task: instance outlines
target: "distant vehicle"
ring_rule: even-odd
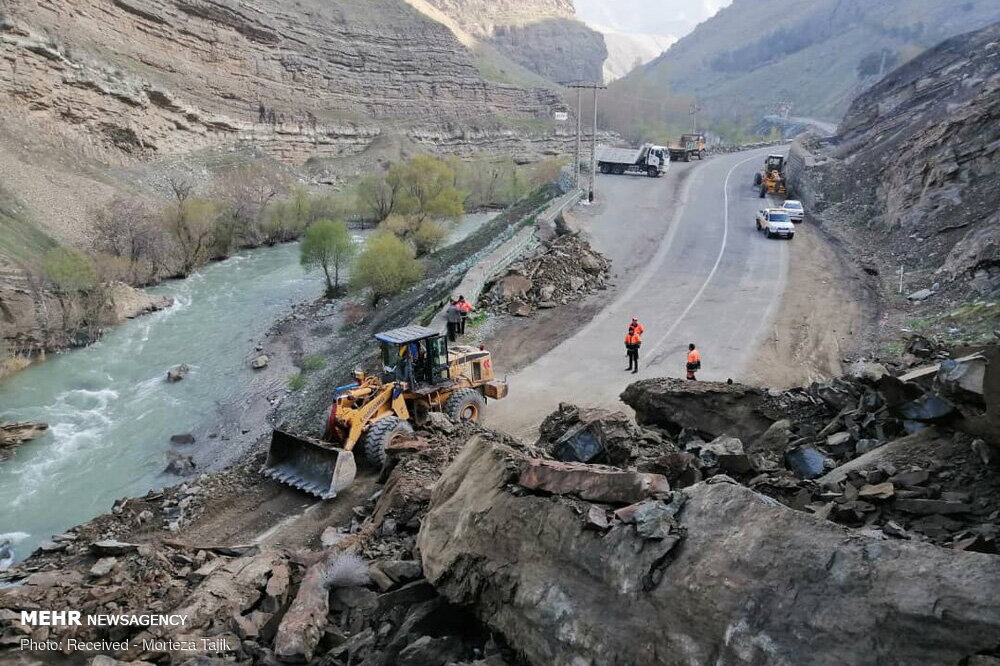
[[[794,223],[799,223],[803,221],[804,217],[804,208],[801,202],[797,200],[786,200],[782,205],[781,209],[789,215],[790,220]]]
[[[696,156],[699,160],[703,159],[704,152],[706,147],[705,135],[701,133],[692,133],[688,134],[682,134],[680,138],[671,142],[668,147],[671,161],[682,161],[687,162]]]
[[[600,146],[598,150],[597,163],[600,172],[606,174],[637,174],[658,177],[666,173],[670,161],[668,152],[665,147],[647,143],[638,149],[616,148]]]
[[[760,188],[758,197],[763,198],[767,195],[785,196],[787,192],[785,177],[785,171],[786,161],[784,156],[780,154],[773,154],[766,157],[762,171],[754,173],[754,188]]]
[[[758,231],[764,231],[768,238],[781,237],[785,237],[791,240],[794,236],[795,232],[795,228],[787,212],[781,209],[775,208],[768,208],[757,211],[756,220],[756,227]]]

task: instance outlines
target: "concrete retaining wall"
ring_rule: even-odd
[[[454,295],[464,295],[467,301],[475,304],[487,284],[519,257],[538,246],[545,239],[555,234],[555,220],[565,211],[571,208],[582,199],[583,194],[582,190],[574,190],[551,201],[544,211],[537,215],[535,223],[520,230],[512,237],[470,268],[454,291]],[[430,327],[443,330],[447,327],[445,316],[447,305],[431,320]]]

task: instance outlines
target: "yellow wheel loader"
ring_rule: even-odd
[[[453,420],[481,421],[488,398],[501,399],[507,396],[507,382],[494,378],[491,354],[480,347],[449,345],[447,338],[434,330],[419,326],[410,326],[376,334],[375,338],[380,345],[383,372],[381,378],[356,370],[353,383],[335,389],[332,404],[326,415],[322,439],[306,437],[281,430],[274,431],[263,473],[267,476],[324,499],[331,499],[354,482],[356,471],[354,449],[359,443],[368,462],[377,467],[383,464],[388,444],[413,438],[411,423],[422,424],[431,412],[443,412]]]
[[[787,194],[785,178],[785,156],[778,154],[774,154],[768,156],[765,160],[763,171],[755,173],[754,180],[754,186],[759,188],[759,195],[761,199],[769,194],[783,196]]]

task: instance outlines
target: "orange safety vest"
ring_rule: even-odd
[[[467,301],[456,302],[456,304],[460,312],[465,313],[470,312],[473,308],[472,304]]]
[[[641,345],[641,340],[640,336],[636,333],[632,333],[625,336],[625,342],[626,346],[637,345]]]
[[[644,327],[636,321],[633,325],[634,330],[637,335],[640,335],[644,333]]]
[[[688,352],[687,358],[687,364],[690,366],[700,364],[700,352],[696,349]]]

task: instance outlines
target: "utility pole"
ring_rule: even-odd
[[[703,108],[695,102],[690,109],[690,113],[693,117],[693,133],[698,133],[698,129],[697,114]]]
[[[581,135],[582,123],[582,88],[577,87],[577,108],[576,147],[576,156],[574,164],[575,186],[579,190],[581,187],[581,171],[580,164],[582,156],[582,139]]]
[[[578,83],[567,86],[578,90],[578,132],[577,136],[578,146],[578,158],[579,156],[581,139],[580,136],[580,108],[579,108],[581,92],[583,88],[592,89],[594,97],[594,105],[591,154],[591,179],[588,197],[589,201],[593,202],[596,196],[597,128],[598,104],[598,90],[606,89],[606,86],[596,83]]]

